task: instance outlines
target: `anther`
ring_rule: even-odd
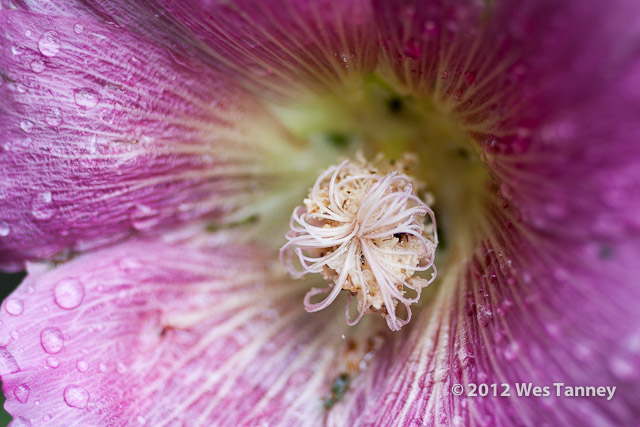
[[[324,309],[334,301],[342,290],[349,291],[351,297],[357,296],[358,317],[350,320],[348,304],[346,310],[347,324],[354,325],[367,313],[376,313],[383,316],[391,330],[398,330],[411,320],[411,305],[418,302],[422,290],[436,278],[434,262],[435,251],[438,243],[434,213],[417,195],[419,182],[403,173],[412,159],[409,155],[391,164],[379,156],[371,163],[359,156],[355,161],[344,160],[340,165],[332,166],[321,174],[311,189],[303,205],[294,210],[290,223],[291,228],[286,237],[288,241],[280,250],[281,261],[293,276],[299,278],[308,273],[321,273],[330,285],[326,288],[309,290],[304,300],[306,311],[313,312]],[[398,302],[406,307],[406,316],[402,320],[398,315],[397,308]],[[326,296],[320,302],[311,302],[312,297],[321,294]],[[415,274],[430,270],[430,278],[422,278]],[[296,259],[300,266],[294,265]]]

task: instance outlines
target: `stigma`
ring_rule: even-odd
[[[349,294],[346,310],[347,324],[357,324],[365,313],[375,313],[384,317],[390,329],[396,331],[411,320],[411,306],[419,301],[422,290],[434,280],[437,274],[434,259],[438,242],[434,214],[430,207],[434,198],[424,191],[424,185],[405,173],[415,164],[415,157],[407,155],[395,162],[388,162],[380,155],[369,163],[360,153],[354,161],[346,160],[322,172],[311,189],[303,205],[294,209],[290,223],[290,229],[286,236],[287,242],[280,250],[281,262],[293,277],[300,278],[309,273],[321,274],[328,283],[328,287],[311,289],[303,299],[307,312],[316,312],[331,305],[343,290]],[[355,295],[358,314],[353,320],[350,314],[349,305]]]

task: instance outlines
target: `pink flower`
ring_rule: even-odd
[[[231,425],[630,425],[640,419],[640,313],[635,306],[640,294],[640,144],[640,31],[640,3],[634,0],[544,0],[336,1],[272,0],[132,2],[0,0],[0,265],[9,272],[27,267],[27,278],[2,305],[0,317],[0,375],[13,425]],[[381,151],[391,160],[412,152],[419,158],[415,176],[428,185],[438,226],[437,279],[424,290],[409,325],[391,332],[382,316],[367,315],[353,328],[345,323],[342,303],[313,314],[304,311],[303,296],[314,286],[327,287],[316,274],[292,281],[277,260],[291,216],[323,169],[361,150],[370,158]]]

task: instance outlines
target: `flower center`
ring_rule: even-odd
[[[282,164],[300,172],[282,181],[282,188],[264,203],[250,207],[260,218],[255,227],[263,227],[254,234],[268,245],[280,240],[286,232],[285,220],[317,178],[303,205],[295,209],[286,245],[282,249],[282,258],[290,272],[298,277],[324,277],[329,283],[328,287],[310,290],[305,299],[306,310],[316,311],[328,306],[344,290],[350,301],[356,297],[358,314],[347,305],[348,324],[356,324],[365,313],[376,313],[384,317],[391,329],[396,330],[408,322],[418,303],[435,301],[436,294],[453,292],[450,283],[441,281],[443,286],[424,288],[433,279],[426,270],[431,268],[456,272],[469,257],[489,226],[487,211],[496,193],[491,185],[492,180],[484,164],[484,151],[477,141],[490,134],[489,124],[481,118],[474,122],[461,114],[448,94],[431,88],[414,90],[382,69],[367,76],[354,77],[335,90],[307,93],[270,104],[272,111],[293,139],[299,143],[298,148],[282,156]],[[396,164],[378,158],[369,163],[355,154],[360,152],[369,159],[381,153]],[[405,168],[413,165],[406,153],[415,153],[413,159],[418,161],[410,176]],[[370,226],[386,217],[385,227],[376,231]],[[391,232],[394,228],[413,227],[414,233]],[[356,159],[326,169],[340,158]],[[429,182],[429,194],[423,193],[420,182]],[[435,225],[432,216],[438,217],[437,240]],[[386,211],[393,212],[395,216],[384,217]],[[433,266],[436,244],[438,253]],[[325,170],[318,179],[318,170]]]
[[[398,330],[411,320],[411,305],[419,300],[422,289],[436,278],[436,270],[433,264],[437,242],[434,212],[417,194],[422,191],[425,200],[432,201],[431,194],[423,192],[423,185],[404,173],[416,160],[408,154],[392,164],[379,155],[373,162],[367,162],[360,154],[355,161],[344,160],[340,165],[330,167],[320,175],[304,201],[304,206],[299,206],[294,210],[291,220],[291,229],[286,237],[288,241],[281,249],[281,260],[293,277],[301,277],[308,273],[321,273],[329,283],[329,288],[309,290],[304,301],[306,310],[312,312],[324,309],[336,299],[341,290],[348,290],[351,296],[357,296],[358,317],[350,320],[348,303],[346,312],[347,324],[354,325],[367,313],[377,313],[383,316],[391,330]],[[425,279],[414,275],[432,269],[431,278]],[[398,314],[398,302],[407,310],[404,320]],[[314,303],[310,300],[318,294],[328,294],[323,300]],[[299,267],[294,266],[294,259],[298,261]]]

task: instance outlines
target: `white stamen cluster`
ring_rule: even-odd
[[[348,324],[355,325],[365,313],[377,313],[383,316],[391,330],[398,330],[411,320],[411,305],[419,300],[422,289],[435,279],[436,271],[433,261],[438,242],[433,211],[416,194],[416,181],[400,172],[406,165],[404,161],[396,163],[394,168],[388,163],[380,165],[380,156],[372,165],[360,156],[355,162],[345,161],[324,171],[316,181],[304,203],[294,210],[290,223],[291,229],[286,236],[288,241],[280,250],[281,261],[294,277],[299,278],[308,273],[321,273],[329,283],[329,288],[314,288],[307,293],[304,300],[306,311],[313,312],[324,309],[336,299],[342,289],[350,291],[350,297],[357,295],[358,316],[351,321],[347,303],[346,316]],[[398,301],[406,307],[406,319],[399,318],[396,311]],[[433,270],[429,279],[413,276],[417,272],[429,270]],[[321,302],[312,303],[310,299],[316,295],[329,293]],[[416,294],[412,298],[406,295],[409,289]],[[297,269],[293,263],[296,258],[301,266]]]

